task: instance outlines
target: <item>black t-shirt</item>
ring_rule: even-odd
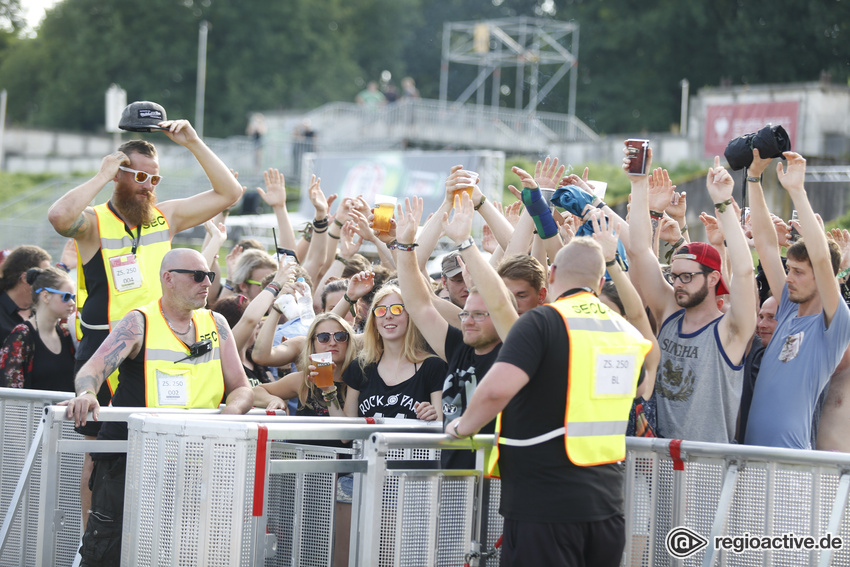
[[[108,281],[101,249],[99,248],[92,258],[82,267],[88,296],[82,308],[81,315],[83,321],[90,325],[103,325],[109,323],[108,314],[109,294]],[[108,336],[109,330],[94,330],[83,327],[83,335],[76,355],[78,360],[87,361]]]
[[[623,467],[619,463],[588,467],[576,466],[567,458],[563,435],[543,443],[527,447],[500,446],[499,464],[502,480],[500,513],[511,520],[553,523],[600,521],[624,513],[623,496]],[[513,326],[497,360],[517,366],[528,375],[529,381],[512,399],[503,412],[501,436],[514,439],[527,439],[563,427],[568,383],[569,341],[565,325],[561,316],[554,308],[542,307],[524,313]]]
[[[421,402],[431,402],[430,393],[440,392],[446,372],[446,364],[438,357],[429,357],[419,364],[415,373],[411,378],[394,386],[387,386],[377,371],[377,364],[372,364],[363,369],[357,362],[350,364],[343,374],[343,380],[349,386],[359,391],[358,408],[358,415],[362,417],[416,418],[415,404]]]
[[[2,292],[0,295],[0,346],[4,343],[14,327],[24,322],[24,320],[18,312],[18,306],[9,296],[7,292]]]
[[[448,373],[442,386],[442,409],[444,416],[444,427],[464,412],[478,384],[496,360],[500,351],[502,343],[497,344],[488,354],[476,355],[474,349],[463,342],[463,332],[459,329],[449,326],[446,336],[445,353],[448,364]],[[475,467],[475,452],[462,450],[441,450],[442,467],[454,469],[470,469]],[[493,433],[495,429],[495,420],[481,428],[480,433]]]

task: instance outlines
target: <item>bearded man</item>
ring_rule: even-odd
[[[75,373],[85,364],[107,337],[108,333],[129,311],[158,299],[162,294],[159,275],[159,268],[175,234],[204,222],[235,203],[242,194],[241,186],[227,167],[200,138],[187,120],[166,120],[144,126],[161,130],[168,138],[191,151],[209,178],[212,189],[187,198],[170,200],[157,204],[156,190],[163,178],[160,174],[156,149],[151,143],[141,140],[128,141],[115,152],[103,158],[99,172],[91,179],[69,191],[50,207],[48,219],[59,234],[75,239],[78,257],[77,303],[78,307],[77,334],[81,341],[76,353]],[[107,405],[118,381],[114,374],[102,384],[98,396],[99,405]],[[88,205],[111,180],[114,184],[113,194],[107,202],[93,207]],[[84,522],[87,516],[87,474],[92,468],[87,455],[81,487]],[[97,435],[99,424],[90,423],[77,431],[91,438]]]

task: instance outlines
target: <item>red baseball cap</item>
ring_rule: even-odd
[[[680,247],[671,260],[681,259],[694,261],[710,269],[720,273],[720,279],[716,287],[716,295],[730,294],[726,286],[722,276],[720,255],[714,247],[709,244],[701,242],[693,242]]]

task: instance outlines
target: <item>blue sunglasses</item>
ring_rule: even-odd
[[[48,287],[43,287],[45,288],[40,288],[35,291],[36,295],[42,291],[47,291],[50,293],[60,295],[62,296],[62,301],[65,303],[75,300],[76,296],[75,294],[68,292],[64,292]]]

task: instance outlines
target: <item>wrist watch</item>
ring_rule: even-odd
[[[473,238],[472,237],[468,237],[468,238],[460,243],[457,247],[457,251],[462,251],[474,245],[475,243]]]

